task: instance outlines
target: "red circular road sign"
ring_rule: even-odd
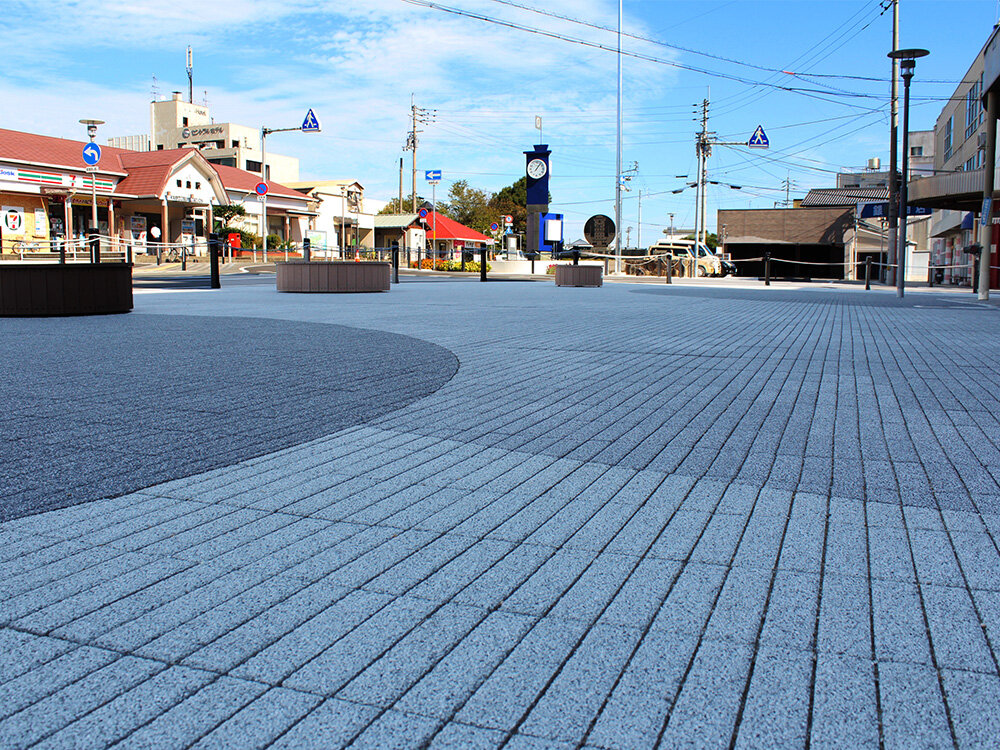
[[[268,185],[264,182],[260,182],[256,184],[254,189],[257,195],[263,196],[267,194],[268,190]]]
[[[421,208],[418,213],[420,218],[426,218],[429,212],[426,208]]]

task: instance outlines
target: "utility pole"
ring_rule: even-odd
[[[899,187],[897,172],[898,154],[897,150],[898,134],[898,84],[900,69],[899,59],[892,58],[891,63],[890,169],[889,180],[888,221],[889,225],[886,274],[885,281],[889,284],[895,283],[895,265],[897,261],[897,250]],[[899,48],[899,17],[898,0],[891,0],[893,8],[892,39],[892,51]]]
[[[637,236],[637,247],[641,249],[642,248],[641,237],[641,209],[642,189],[639,187],[638,194],[638,199],[637,222],[636,226]]]
[[[411,128],[404,150],[411,150],[412,204],[412,212],[417,212],[417,195],[416,186],[417,182],[416,155],[418,144],[418,133],[423,132],[417,128],[417,124],[429,124],[435,120],[437,110],[433,110],[417,107],[414,101],[414,96],[411,92]]]
[[[706,198],[707,158],[710,153],[711,144],[707,129],[709,100],[705,98],[701,104],[701,129],[696,138],[696,153],[698,161],[697,166],[698,171],[696,187],[695,226],[695,253],[699,252],[696,247],[701,244],[703,228],[705,224]]]
[[[617,128],[616,151],[616,178],[615,201],[615,244],[616,248],[615,265],[615,274],[621,274],[621,202],[622,180],[622,31],[622,0],[618,2],[617,54]]]
[[[398,213],[403,214],[403,206],[402,202],[403,196],[403,158],[400,156],[399,163],[399,194],[397,207]]]

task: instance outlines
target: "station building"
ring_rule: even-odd
[[[0,129],[0,248],[10,254],[18,243],[49,251],[56,243],[84,239],[91,220],[96,196],[98,226],[102,241],[128,245],[137,253],[154,243],[191,244],[202,253],[213,224],[212,206],[243,203],[251,225],[262,230],[262,205],[253,190],[260,176],[234,167],[210,163],[200,150],[188,148],[136,151],[105,146],[95,172],[88,172],[81,154],[86,142]],[[270,180],[267,208],[269,226],[277,228],[284,239],[298,241],[305,237],[313,215],[307,195]]]

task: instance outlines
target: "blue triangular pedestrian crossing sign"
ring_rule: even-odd
[[[769,141],[761,125],[758,125],[748,142],[748,147],[765,148],[769,148]]]
[[[321,126],[319,121],[310,107],[301,126],[301,130],[304,132],[321,132]]]

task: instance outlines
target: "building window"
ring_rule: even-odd
[[[232,140],[231,143],[231,147],[234,148],[239,148],[239,141],[237,140]]]
[[[179,188],[183,187],[182,186],[182,182],[179,178],[177,181],[176,179],[176,186]]]
[[[944,132],[943,157],[945,163],[952,157],[952,141],[954,116],[950,116],[945,123]]]
[[[200,190],[201,188],[201,183],[198,181],[196,181],[195,184],[195,189]]]
[[[983,86],[983,77],[981,75],[978,81],[974,81],[967,93],[966,112],[966,124],[965,137],[969,138],[975,133],[982,123],[984,118],[984,113],[981,98]]]
[[[191,188],[191,181],[186,181],[186,188],[189,189]]]
[[[923,156],[923,150],[922,146],[912,146],[910,149],[910,157],[919,157]]]
[[[162,144],[158,144],[157,146],[157,150],[162,150],[164,149],[164,145]]]
[[[184,126],[186,126],[190,123],[189,122],[187,117],[183,117],[182,120],[182,125]]]
[[[261,173],[261,163],[257,161],[249,160],[249,158],[246,162],[246,170],[252,172]]]

